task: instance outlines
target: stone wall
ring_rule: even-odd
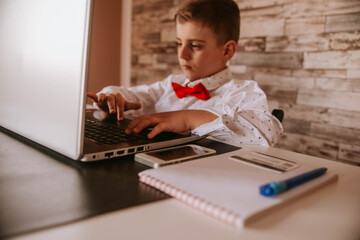
[[[239,79],[254,79],[267,94],[270,108],[280,108],[285,111],[284,128],[284,135],[280,143],[281,148],[338,161],[360,164],[360,0],[237,0],[241,13],[241,32],[237,52],[230,63],[234,78]],[[132,47],[132,85],[150,83],[163,79],[171,73],[182,73],[177,63],[173,17],[182,0],[133,0]]]

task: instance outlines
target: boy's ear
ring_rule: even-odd
[[[226,62],[230,60],[235,53],[237,48],[237,43],[233,40],[229,40],[229,41],[225,43],[224,48],[224,59]]]

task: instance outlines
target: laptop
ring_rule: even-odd
[[[34,0],[0,0],[0,127],[14,133],[74,160],[87,161],[100,160],[187,143],[202,138],[198,136],[185,136],[173,133],[163,133],[151,140],[140,134],[128,136],[121,135],[121,131],[116,128],[125,128],[130,121],[125,119],[119,122],[112,116],[98,110],[86,109],[86,98],[90,48],[92,1],[88,0],[75,1],[69,0],[48,1]],[[97,134],[117,132],[117,137],[108,136],[100,141],[95,139]],[[83,134],[95,124],[95,132]]]

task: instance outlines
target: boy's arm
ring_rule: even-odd
[[[191,132],[197,135],[209,135],[221,141],[235,145],[251,145],[276,146],[279,141],[283,131],[282,125],[277,118],[270,113],[270,112],[258,109],[246,109],[227,114],[222,114],[218,113],[218,118],[211,122],[206,123],[196,128]]]
[[[99,92],[97,94],[93,93],[88,93],[87,96],[91,98],[100,109],[111,114],[116,113],[118,120],[123,119],[125,111],[130,110],[138,110],[134,115],[139,115],[148,114],[154,112],[154,105],[158,100],[163,93],[166,86],[170,78],[169,77],[162,81],[154,83],[150,85],[141,85],[127,88],[120,86],[108,86],[104,88]]]
[[[209,135],[224,142],[236,145],[249,145],[276,146],[280,138],[283,131],[282,124],[268,110],[267,99],[265,94],[258,86],[256,82],[252,81],[234,81],[229,83],[226,87],[221,90],[214,100],[217,104],[210,104],[204,109],[215,114],[218,118],[211,122],[203,124],[191,132],[197,135]]]
[[[127,134],[138,133],[145,128],[149,127],[153,127],[152,131],[148,135],[149,138],[153,138],[158,134],[165,131],[173,132],[183,134],[188,134],[194,129],[201,125],[213,121],[218,117],[216,115],[207,111],[199,110],[179,110],[181,111],[165,112],[152,114],[148,115],[144,115],[136,118],[130,123],[126,131]]]

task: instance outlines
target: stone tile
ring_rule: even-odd
[[[337,109],[325,107],[321,107],[306,105],[302,105],[280,104],[278,107],[282,109],[285,114],[285,118],[296,119],[311,122],[325,124],[336,126],[349,128],[354,129],[360,129],[360,112]]]
[[[254,37],[271,36],[280,36],[284,35],[284,29],[285,19],[279,19],[268,17],[257,18],[257,17],[246,17],[242,18],[241,17],[240,36],[242,38]]]
[[[238,43],[238,51],[255,52],[263,52],[265,49],[265,38],[248,38],[244,39],[240,39]]]
[[[360,112],[347,110],[324,107],[320,107],[308,105],[304,105],[298,104],[294,105],[285,103],[286,104],[282,103],[277,106],[284,111],[286,120],[287,118],[301,120],[315,123],[326,124],[335,126],[348,128],[355,129],[360,129]]]
[[[176,41],[176,31],[175,24],[171,24],[170,26],[163,27],[160,33],[160,41],[163,42],[172,42]]]
[[[268,104],[269,110],[271,113],[273,109],[279,109],[280,103],[278,101],[274,100],[268,100]]]
[[[354,129],[336,126],[326,124],[312,123],[311,126],[311,135],[317,137],[327,139],[335,139],[336,142],[349,143],[360,145],[360,130],[358,129]]]
[[[160,42],[160,33],[156,32],[154,33],[150,33],[146,34],[145,39],[145,43],[156,43]]]
[[[314,156],[327,159],[336,160],[339,148],[337,143],[331,140],[327,140],[325,139],[308,136],[301,134],[290,133],[284,132],[282,137],[278,146],[279,148],[297,152]]]
[[[297,18],[313,16],[334,15],[338,15],[350,13],[360,12],[360,2],[357,0],[348,0],[344,1],[342,0],[326,0],[328,1],[321,0],[316,1],[297,1],[292,4],[292,18]]]
[[[160,81],[164,79],[169,75],[171,74],[171,70],[167,69],[166,70],[162,70],[147,68],[143,68],[140,67],[132,69],[132,85],[151,84],[155,82]]]
[[[236,0],[236,1],[238,4],[240,10],[251,9],[261,8],[266,7],[273,6],[277,4],[277,1],[275,0]]]
[[[326,18],[326,22],[325,31],[328,32],[332,32],[351,31],[355,31],[360,30],[360,14],[358,13],[355,13],[351,14],[337,15],[331,16],[327,16]]]
[[[270,67],[287,68],[302,68],[302,63],[303,57],[302,53],[266,53],[246,52],[238,52],[231,61],[231,64],[239,65],[262,66]]]
[[[144,53],[159,54],[172,54],[177,55],[176,42],[161,42],[159,43],[148,43],[144,44],[138,54]]]
[[[138,55],[134,54],[132,54],[131,57],[131,65],[133,66],[137,64],[138,62]]]
[[[288,133],[296,133],[298,134],[309,135],[310,133],[311,122],[305,121],[306,120],[293,119],[286,117],[285,119],[284,117],[283,123],[284,131]]]
[[[288,76],[288,77],[292,76],[292,69],[286,69],[274,67],[270,67],[252,66],[246,66],[246,72],[254,74],[256,73],[261,74],[259,73],[265,74],[281,76]]]
[[[328,109],[323,110],[325,111],[321,111],[319,115],[322,122],[332,125],[336,126],[345,127],[353,129],[359,129],[360,131],[360,112],[356,111],[349,111],[341,109],[334,109],[330,108]]]
[[[159,54],[157,57],[157,62],[159,63],[176,64],[177,66],[178,62],[178,59],[176,54]]]
[[[251,9],[264,8],[278,5],[289,4],[297,1],[295,0],[235,0],[238,4],[240,11],[242,10]]]
[[[178,7],[180,4],[179,5],[175,3],[175,7],[165,8],[166,9],[162,8],[164,11],[164,13],[160,17],[160,21],[163,22],[168,22],[172,23],[174,22],[174,18],[176,13],[178,9]]]
[[[325,5],[327,6],[326,11],[323,13],[326,15],[339,15],[352,13],[356,13],[360,12],[360,1],[356,0],[328,0]]]
[[[320,16],[318,17],[301,18],[295,19],[287,19],[285,23],[285,35],[293,35],[312,34],[323,33],[325,29],[325,16]]]
[[[296,102],[298,104],[315,106],[322,107],[326,107],[340,109],[352,111],[360,111],[360,93],[346,92],[331,91],[327,91],[315,89],[299,89],[299,90]]]
[[[356,163],[359,167],[360,165],[360,145],[346,144],[340,143],[339,145],[340,151],[339,149],[339,154],[338,158],[341,160],[349,161],[353,163]]]
[[[266,52],[301,52],[316,51],[329,50],[329,38],[322,35],[310,34],[304,35],[289,36],[273,37],[266,37]]]
[[[356,31],[358,32],[343,32],[333,33],[329,34],[330,48],[330,49],[335,50],[349,50],[360,49],[360,31]]]
[[[344,91],[347,92],[360,92],[360,78],[358,79],[348,79],[330,78],[317,78],[315,82],[316,84],[315,83],[316,88],[324,90]]]
[[[156,63],[156,55],[152,54],[145,54],[143,55],[139,55],[138,58],[138,64],[147,65],[151,65]]]
[[[315,69],[347,69],[351,68],[358,69],[360,65],[360,50],[353,50],[349,51],[336,51],[318,52],[314,52],[304,53],[304,68]]]
[[[296,88],[285,87],[283,86],[274,86],[262,84],[259,84],[260,88],[264,91],[269,101],[276,101],[280,103],[292,104],[296,104],[297,90]]]
[[[303,105],[295,104],[296,105],[286,103],[284,104],[280,104],[279,107],[280,108],[284,111],[286,120],[288,118],[293,119],[302,120],[310,122],[324,122],[321,118],[322,113],[327,111],[327,109],[326,108],[307,105]]]
[[[149,1],[146,1],[143,6],[144,6],[144,11],[148,12],[157,11],[158,11],[162,9],[168,9],[172,7],[173,7],[173,1],[167,0],[153,0]]]
[[[261,84],[289,87],[296,88],[307,88],[309,89],[314,88],[315,84],[315,80],[314,78],[304,77],[287,77],[276,75],[260,73],[255,73],[254,76],[254,80]]]
[[[340,78],[347,78],[347,70],[345,69],[295,69],[293,70],[292,71],[292,76],[297,77],[321,77]]]
[[[287,18],[291,17],[291,14],[292,8],[290,4],[287,4],[283,5],[279,4],[277,5],[269,6],[258,8],[254,8],[240,11],[241,17],[262,17],[281,18]]]
[[[347,78],[356,78],[356,79],[360,78],[360,69],[348,69],[347,72]]]

